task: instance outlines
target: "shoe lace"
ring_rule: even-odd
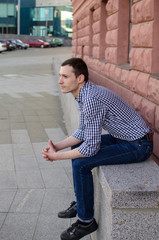
[[[70,205],[71,208],[73,206],[77,203],[74,201],[72,201]]]
[[[80,223],[80,221],[78,219],[76,222],[71,225],[68,229],[68,233],[69,232],[75,233],[76,228]]]
[[[71,201],[70,207],[66,210],[69,211],[72,207],[72,205],[73,207],[76,203],[74,200],[72,203]]]

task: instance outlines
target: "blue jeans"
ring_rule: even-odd
[[[95,167],[103,165],[125,164],[142,162],[150,157],[153,147],[153,143],[147,139],[142,140],[130,141],[130,142],[122,140],[115,138],[108,134],[102,135],[101,140],[101,144],[99,152],[95,156],[73,159],[72,162],[73,180],[74,184],[74,188],[77,204],[77,208],[78,218],[85,221],[92,219],[94,215],[94,196],[93,179],[91,170]],[[77,145],[71,148],[74,149],[80,145]]]

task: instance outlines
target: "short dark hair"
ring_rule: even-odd
[[[65,66],[68,65],[72,67],[74,71],[75,76],[77,77],[82,74],[85,76],[85,81],[88,81],[89,74],[88,72],[88,68],[85,62],[80,58],[72,58],[65,60],[61,65],[61,66]]]

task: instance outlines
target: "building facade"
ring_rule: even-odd
[[[16,34],[16,33],[25,35],[42,36],[49,36],[47,35],[53,36],[72,37],[72,8],[71,4],[69,0],[61,0],[57,1],[53,0],[48,1],[30,0],[0,0],[0,34]]]
[[[0,0],[0,34],[5,34],[9,33],[10,34],[15,34],[17,31],[17,10],[16,8],[17,4],[17,0]]]
[[[158,41],[159,33],[159,0],[84,0],[80,1],[72,0],[73,12],[73,29],[72,52],[74,57],[80,57],[84,59],[88,65],[90,74],[90,80],[96,83],[104,86],[114,91],[124,99],[139,112],[154,132],[154,156],[159,157],[159,150],[158,146],[159,138],[159,45]]]

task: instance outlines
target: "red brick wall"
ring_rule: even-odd
[[[86,0],[80,1],[72,0],[73,9],[73,29],[72,52],[73,56],[80,57],[84,59],[88,65],[90,73],[90,80],[99,84],[107,87],[114,91],[127,101],[132,106],[138,111],[148,124],[154,131],[154,154],[159,158],[159,149],[158,145],[159,141],[159,61],[159,0],[132,0],[132,7],[129,0],[110,0],[106,1],[98,0]],[[131,19],[131,26],[129,23],[129,19]]]

